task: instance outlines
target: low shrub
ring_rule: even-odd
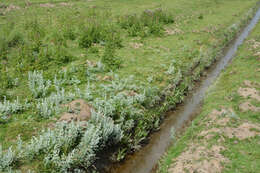
[[[163,30],[163,25],[169,24],[174,22],[174,20],[172,14],[161,9],[158,9],[154,10],[146,10],[140,15],[131,15],[120,17],[119,16],[118,22],[121,27],[121,28],[126,29],[129,35],[132,36],[140,36],[144,37],[150,34],[155,35],[161,35]]]
[[[0,117],[1,119],[5,119],[9,118],[7,116],[11,114],[20,112],[26,109],[29,109],[27,108],[31,105],[26,102],[23,105],[19,100],[17,96],[17,99],[12,102],[11,102],[5,98],[3,102],[0,102]]]
[[[69,26],[65,26],[63,32],[64,39],[65,38],[71,40],[75,40],[77,37],[77,35],[73,28]]]
[[[93,43],[99,43],[104,37],[106,30],[106,26],[103,24],[99,23],[95,21],[90,21],[93,23],[91,23],[87,26],[83,32],[81,38],[80,36],[79,43],[80,47],[84,48],[88,48],[92,46]]]
[[[88,169],[95,160],[96,158],[96,152],[101,151],[105,147],[109,146],[113,144],[116,144],[122,139],[123,135],[119,125],[115,125],[112,119],[104,116],[97,112],[92,112],[91,120],[87,124],[86,128],[82,134],[80,141],[77,146],[68,153],[62,152],[64,154],[60,156],[58,153],[61,151],[59,145],[56,145],[55,149],[45,157],[45,165],[49,166],[55,169],[59,172],[72,172],[79,169]]]
[[[8,47],[10,48],[20,45],[18,44],[23,44],[24,42],[24,38],[22,34],[18,32],[17,32],[10,34],[10,35],[7,42]]]
[[[31,72],[31,70],[28,74],[28,84],[30,91],[31,91],[34,98],[45,97],[47,95],[49,87],[51,86],[51,81],[49,80],[45,80],[43,77],[42,71],[35,71]]]
[[[80,97],[81,93],[74,93],[68,92],[70,93],[65,93],[65,90],[59,86],[56,86],[57,91],[52,93],[50,96],[42,99],[37,103],[36,107],[38,111],[39,116],[44,118],[48,118],[60,112],[61,110],[60,104],[65,103],[74,99],[78,97]]]
[[[103,55],[101,60],[104,65],[105,63],[105,67],[107,71],[113,70],[111,71],[113,71],[119,68],[122,63],[122,59],[120,57],[116,56],[115,51],[116,53],[115,48],[113,44],[107,44],[105,48],[105,51]]]
[[[121,43],[122,41],[120,37],[120,33],[114,24],[106,24],[106,21],[98,21],[100,22],[94,21],[90,21],[89,25],[82,31],[82,34],[80,38],[79,39],[79,46],[83,48],[89,48],[94,44],[102,43],[105,44],[112,44],[116,47],[120,47],[122,46]]]
[[[4,153],[2,149],[2,147],[0,144],[0,171],[5,171],[10,170],[12,165],[16,160],[15,154],[11,147],[7,150],[8,151]]]

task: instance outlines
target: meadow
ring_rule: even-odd
[[[109,1],[101,0],[86,1],[82,0],[70,0],[66,1],[52,0],[9,0],[0,3],[0,146],[0,171],[7,172],[86,172],[98,171],[98,162],[101,157],[116,162],[121,161],[126,155],[139,149],[149,141],[149,134],[158,129],[166,112],[181,103],[187,92],[193,88],[195,82],[199,80],[205,69],[210,67],[221,55],[223,50],[249,20],[253,16],[257,6],[257,0],[196,0],[192,1],[186,0],[181,1],[175,0],[113,0]],[[66,106],[76,100],[80,100],[91,109],[90,118],[69,123],[60,121],[60,117],[65,114],[79,116],[81,110],[76,109],[72,110]]]

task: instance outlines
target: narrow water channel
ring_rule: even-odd
[[[192,119],[195,115],[199,113],[202,102],[207,90],[212,83],[216,80],[218,76],[221,72],[227,65],[234,56],[238,48],[243,42],[250,32],[258,22],[260,17],[260,7],[249,24],[245,27],[237,38],[233,42],[228,48],[225,54],[209,72],[205,78],[195,90],[194,89],[185,100],[183,104],[177,107],[177,111],[169,112],[161,126],[161,130],[151,135],[149,143],[140,150],[131,155],[127,158],[125,162],[115,168],[112,168],[111,173],[150,173],[154,171],[154,168],[160,158],[165,152],[171,142],[171,129],[174,128],[177,133],[182,130],[182,129],[188,121]]]

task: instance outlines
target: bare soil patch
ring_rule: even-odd
[[[221,172],[222,168],[223,170],[222,162],[228,162],[228,159],[223,156],[223,155],[219,153],[226,148],[223,147],[218,145],[215,145],[210,148],[204,147],[206,146],[200,146],[199,144],[196,144],[189,146],[187,150],[178,157],[172,161],[174,161],[174,162],[168,171],[170,172],[168,173],[182,173],[191,172],[212,173],[216,173]]]
[[[39,5],[41,6],[40,7],[52,8],[56,6],[55,5],[50,3],[43,3]]]
[[[251,129],[255,129],[260,130],[260,125],[253,124],[248,122],[242,122],[242,124],[237,127],[228,127],[227,125],[231,118],[226,116],[228,115],[227,113],[228,111],[224,109],[220,110],[222,111],[213,110],[209,115],[211,121],[208,121],[211,123],[206,126],[210,128],[200,132],[199,136],[203,137],[208,140],[218,134],[218,135],[225,136],[231,138],[235,137],[241,140],[252,137],[256,137],[255,136],[260,134],[260,133],[256,131],[252,131]],[[216,125],[221,127],[215,127]]]
[[[75,100],[70,103],[64,106],[67,107],[69,110],[70,111],[65,113],[60,117],[59,121],[71,122],[72,121],[88,121],[91,117],[91,111],[95,110],[88,104],[83,100],[81,99],[77,99],[79,100]]]
[[[60,6],[72,6],[72,3],[60,2],[62,3],[59,3]]]
[[[248,101],[246,102],[245,102],[239,105],[239,109],[243,112],[251,111],[254,112],[260,112],[260,107],[257,107],[253,105]]]
[[[186,150],[173,160],[173,163],[168,170],[171,173],[184,173],[189,172],[212,173],[218,173],[222,171],[223,167],[223,163],[229,162],[229,160],[222,155],[221,152],[226,149],[220,144],[225,140],[223,136],[230,138],[236,137],[240,140],[242,140],[260,135],[260,126],[249,122],[242,122],[242,120],[238,120],[242,123],[237,127],[229,127],[228,123],[232,119],[228,115],[234,111],[230,108],[228,109],[224,109],[218,110],[214,109],[206,118],[206,124],[208,129],[201,131],[198,136],[204,138],[199,140],[188,146]],[[220,141],[216,144],[211,147],[208,147],[209,142],[215,135],[221,135]]]
[[[171,29],[172,28],[167,28],[165,31],[166,34],[169,35],[183,34],[184,32],[181,30],[177,28]]]
[[[138,49],[144,46],[143,45],[142,43],[131,43],[131,47],[135,49]]]
[[[260,101],[260,96],[258,92],[255,88],[241,88],[241,86],[238,90],[238,94],[243,97],[246,98],[252,98],[258,100],[256,101]]]
[[[236,128],[226,127],[223,129],[223,133],[228,137],[231,138],[235,137],[239,139],[239,140],[243,140],[249,138],[254,137],[258,135],[260,135],[260,133],[258,132],[260,130],[260,126],[258,125],[253,124],[248,122],[245,122],[243,123],[239,126]],[[258,131],[254,130],[252,129],[257,129]]]
[[[11,4],[7,6],[5,6],[5,5],[1,7],[0,8],[0,13],[2,13],[4,15],[9,12],[14,10],[18,10],[22,9],[18,6],[16,6]]]

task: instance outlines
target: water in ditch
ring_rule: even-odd
[[[110,172],[113,173],[149,173],[153,172],[156,165],[161,156],[164,154],[171,142],[171,134],[173,127],[176,132],[180,132],[188,121],[192,119],[195,115],[199,113],[202,102],[207,90],[212,83],[216,80],[218,76],[221,72],[227,65],[234,56],[238,48],[243,42],[250,32],[258,22],[260,17],[260,7],[249,24],[244,28],[240,34],[227,49],[225,52],[225,54],[217,63],[208,73],[206,77],[202,81],[198,87],[189,94],[182,105],[178,106],[176,110],[172,112],[169,112],[161,126],[159,131],[151,135],[149,143],[140,150],[129,156],[125,161],[125,162],[112,168]]]

